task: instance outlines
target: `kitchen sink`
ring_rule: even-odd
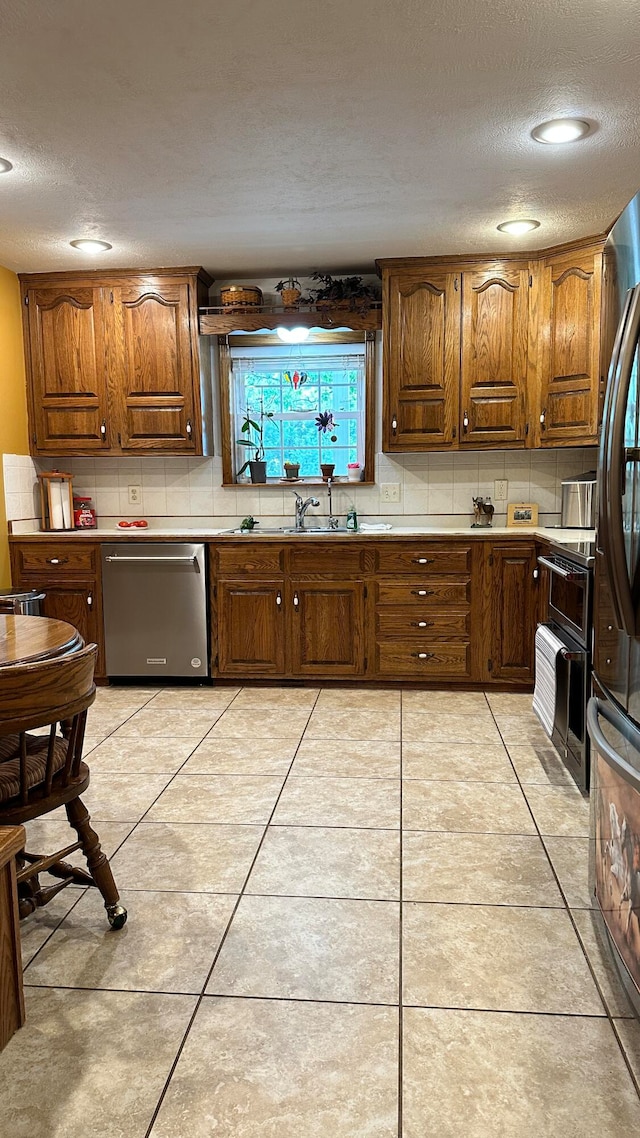
[[[226,534],[231,535],[240,535],[250,537],[254,537],[280,535],[296,535],[300,536],[309,535],[316,535],[320,534],[330,536],[334,534],[341,535],[353,532],[345,527],[340,527],[337,529],[329,529],[323,526],[308,526],[301,530],[296,530],[294,526],[286,527],[287,526],[273,528],[268,527],[257,526],[251,530],[238,528],[222,531]]]

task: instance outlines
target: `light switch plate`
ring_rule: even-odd
[[[508,480],[504,479],[502,480],[494,480],[494,501],[506,501],[508,497]]]
[[[389,484],[380,484],[380,498],[382,502],[393,503],[398,503],[400,500],[400,484]]]
[[[141,504],[142,499],[141,492],[141,487],[138,485],[128,485],[128,501],[129,505],[137,506]]]

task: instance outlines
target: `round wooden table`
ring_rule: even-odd
[[[84,643],[78,631],[68,623],[38,616],[0,615],[0,667],[15,664],[28,663],[65,654],[81,649]]]

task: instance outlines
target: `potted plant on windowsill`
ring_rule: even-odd
[[[265,460],[264,439],[265,421],[273,418],[273,412],[265,412],[263,399],[261,397],[258,421],[252,417],[252,411],[248,405],[245,411],[245,417],[240,430],[246,437],[235,440],[238,446],[249,448],[254,451],[254,457],[247,460],[237,473],[236,478],[242,475],[248,467],[250,471],[251,481],[255,484],[266,484],[266,473],[267,465]]]

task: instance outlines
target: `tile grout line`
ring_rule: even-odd
[[[227,923],[217,948],[211,965],[196,1001],[196,1005],[190,1018],[164,1084],[153,1111],[144,1138],[151,1138],[152,1131],[185,1046],[199,1010],[205,997],[206,990],[230,930],[250,877],[267,835],[271,821],[274,815],[288,779],[305,732],[320,695],[321,687],[308,713],[306,724],[301,734],[288,770],[276,798],[262,835]]]
[[[108,858],[109,864],[125,843],[133,834],[150,809],[173,780],[197,748],[203,740],[201,740],[186,757],[178,769],[173,774],[163,789],[153,801],[144,813],[141,818],[134,822],[130,831],[115,848]],[[57,932],[61,925],[76,907],[88,889],[95,888],[91,886],[86,886],[81,895],[77,899],[52,930],[45,940],[42,945],[40,945],[23,970],[23,974],[24,974],[44,948],[49,942],[54,933]],[[134,712],[124,720],[122,724],[120,724],[109,733],[97,746],[101,746],[101,743],[112,737],[119,728],[121,726],[132,718],[139,711],[147,707],[155,699],[157,695],[163,693],[161,692],[167,689],[159,688],[157,692],[147,700]],[[94,815],[90,814],[90,821],[99,825],[104,821],[106,825],[108,820],[102,819],[97,819]],[[107,771],[103,774],[124,773],[122,772],[109,772]],[[240,689],[233,698],[231,702],[234,700],[242,689]],[[128,822],[119,823],[119,824],[128,825]],[[93,752],[89,752],[87,757]],[[95,706],[95,703],[91,706]]]
[[[548,851],[543,837],[510,753],[508,745],[505,741],[497,719],[489,702],[491,713],[503,743],[505,747],[517,781],[530,813],[538,836],[540,840],[552,873],[564,903],[564,907],[583,955],[604,1009],[604,1013],[608,1021],[637,1095],[640,1097],[640,1084],[633,1070],[625,1049],[619,1036],[615,1029],[611,1013],[588,953],[583,942],[563,888]]]

